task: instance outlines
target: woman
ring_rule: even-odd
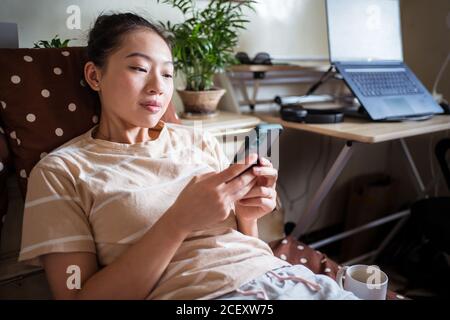
[[[137,15],[127,14],[100,15],[89,35],[88,48],[89,61],[85,66],[85,78],[90,87],[99,93],[102,111],[99,125],[55,150],[37,164],[30,175],[25,206],[22,245],[19,260],[43,266],[54,297],[58,299],[194,299],[231,298],[300,298],[355,298],[350,294],[339,289],[334,281],[324,276],[316,276],[302,266],[292,266],[273,255],[267,244],[257,238],[257,219],[274,210],[276,196],[275,187],[277,172],[268,160],[262,158],[260,166],[244,171],[257,160],[254,154],[243,164],[229,165],[217,141],[208,134],[200,134],[183,126],[166,124],[160,120],[167,108],[173,92],[173,66],[170,45],[156,27]],[[267,290],[260,291],[260,286],[269,286]]]

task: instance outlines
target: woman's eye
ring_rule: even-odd
[[[132,69],[138,71],[147,73],[146,72],[148,71],[146,69],[139,67],[129,67]]]
[[[173,78],[173,75],[171,74],[164,74],[163,76],[167,78]]]

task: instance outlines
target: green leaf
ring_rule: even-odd
[[[58,35],[55,35],[55,37],[49,41],[45,40],[39,40],[38,42],[34,43],[34,48],[58,48],[67,47],[69,42],[77,39],[66,39],[63,41],[62,42]]]
[[[213,84],[213,77],[216,72],[222,72],[237,62],[234,56],[233,49],[238,42],[238,37],[240,30],[245,29],[245,25],[249,22],[243,13],[242,7],[253,9],[254,0],[244,0],[237,2],[225,0],[211,0],[205,8],[201,10],[196,8],[194,0],[157,0],[158,3],[168,4],[182,12],[185,17],[183,23],[173,24],[160,22],[160,26],[166,30],[173,44],[173,55],[176,72],[183,72],[188,90],[196,90],[209,89]]]

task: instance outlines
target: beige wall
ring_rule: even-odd
[[[97,15],[101,12],[110,10],[123,11],[130,10],[140,14],[154,21],[163,20],[180,21],[183,17],[178,11],[165,4],[158,4],[156,0],[57,0],[0,0],[0,21],[7,22],[15,22],[19,24],[19,38],[21,47],[32,47],[33,43],[41,39],[50,39],[57,33],[63,38],[78,38],[72,45],[85,45],[87,31]],[[260,51],[267,51],[278,57],[326,58],[327,53],[325,20],[324,19],[324,2],[315,0],[259,0],[254,11],[246,11],[250,23],[247,31],[243,31],[237,50],[247,51],[252,55]],[[69,15],[65,10],[71,5],[78,5],[81,11],[81,30],[69,30],[66,26],[66,20]],[[197,5],[201,7],[207,4],[207,0],[197,0]]]
[[[325,17],[325,6],[324,1],[319,0],[259,0],[254,12],[247,11],[250,21],[246,31],[242,32],[239,44],[235,51],[246,51],[251,57],[257,53],[262,51],[269,52],[271,56],[276,58],[293,60],[302,59],[327,59],[328,55],[327,36]]]
[[[404,59],[430,91],[436,78],[438,72],[448,54],[450,54],[450,0],[401,0],[402,17],[402,25],[404,49]],[[438,92],[443,94],[450,101],[450,65],[448,65],[445,71],[438,87]]]

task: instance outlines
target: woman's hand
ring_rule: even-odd
[[[173,225],[188,233],[194,231],[204,229],[209,226],[225,220],[230,213],[234,203],[240,199],[252,189],[256,182],[256,178],[252,170],[243,173],[250,165],[256,161],[256,155],[250,155],[245,162],[245,164],[237,164],[233,165],[219,173],[213,172],[195,176],[180,194],[175,202],[169,209],[166,214],[172,218]]]
[[[275,188],[278,175],[278,171],[274,168],[269,160],[261,157],[260,160],[260,165],[253,167],[253,174],[257,177],[256,182],[247,194],[246,194],[239,200],[235,204],[236,214],[239,219],[246,221],[254,221],[271,212],[276,208],[276,198],[277,194]]]

